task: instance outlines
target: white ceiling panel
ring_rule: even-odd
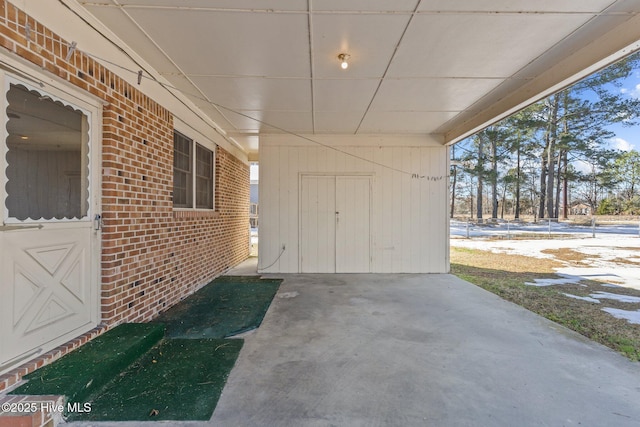
[[[237,113],[231,112],[225,112],[226,117],[234,126],[236,132],[245,132],[253,134],[257,132],[278,133],[285,131],[289,132],[308,133],[312,126],[313,121],[311,112],[299,111],[242,111]]]
[[[600,39],[605,37],[611,28],[625,25],[625,23],[629,20],[629,16],[620,9],[617,13],[599,16],[597,20],[593,20],[589,25],[584,25],[577,29],[571,34],[563,39],[558,43],[544,52],[544,58],[540,58],[515,74],[517,77],[532,78],[536,77],[552,64],[555,64],[573,55],[586,45],[592,45]],[[637,8],[640,10],[640,3]]]
[[[314,84],[315,93],[314,100],[315,107],[314,110],[320,112],[361,112],[365,111],[372,100],[379,83],[379,79],[369,79],[365,80],[357,79],[348,79],[339,80],[333,79],[331,80],[316,80]]]
[[[359,130],[359,133],[368,134],[374,133],[425,134],[429,134],[434,127],[439,123],[443,123],[456,116],[456,112],[385,112],[376,111],[368,113]]]
[[[87,9],[95,15],[100,17],[101,21],[110,28],[120,39],[124,40],[137,52],[145,52],[145,60],[157,70],[173,73],[180,71],[173,64],[155,45],[133,21],[131,21],[121,9],[110,7],[109,8],[92,6],[87,6]],[[104,0],[109,2],[112,0]]]
[[[134,9],[128,11],[131,15],[172,60],[179,64],[184,73],[192,74],[243,76],[269,76],[308,77],[310,59],[308,39],[308,20],[305,14],[282,14],[235,12],[217,12],[163,9]],[[168,27],[176,30],[167,31]]]
[[[501,80],[495,79],[386,79],[382,84],[372,104],[371,111],[403,111],[407,112],[418,111],[428,112],[433,111],[463,111],[486,93],[500,84]]]
[[[241,132],[253,134],[258,133],[263,126],[261,122],[264,120],[264,111],[245,111],[236,113],[235,111],[221,110],[227,120],[233,125],[233,132]]]
[[[252,78],[211,77],[200,76],[190,76],[191,80],[203,91],[212,102],[236,110],[273,110],[294,111],[298,110],[311,111],[311,86],[309,80],[301,79]]]
[[[231,122],[226,118],[225,114],[225,110],[222,110],[201,99],[194,99],[194,104],[199,107],[202,111],[206,113],[209,118],[218,125],[221,129],[229,131],[236,129]]]
[[[134,51],[186,95],[212,120],[244,142],[247,151],[254,151],[257,132],[335,133],[434,134],[451,143],[565,85],[623,55],[640,49],[640,0],[314,0],[76,0],[75,9],[83,6],[127,44],[122,48]],[[351,55],[348,70],[341,70],[337,56],[342,52]],[[230,111],[199,100],[199,92]],[[251,120],[241,114],[257,118],[261,123]],[[278,130],[263,124],[271,122]]]
[[[231,123],[227,121],[224,115],[224,110],[220,109],[207,100],[204,94],[200,93],[199,88],[193,85],[194,84],[184,76],[180,75],[171,75],[166,77],[174,93],[180,93],[185,95],[199,108],[206,113],[210,120],[214,122],[223,129],[232,129],[233,127]],[[143,80],[142,85],[155,85],[155,83],[147,80]]]
[[[117,3],[129,9],[138,8],[161,8],[184,9],[206,9],[235,10],[239,9],[259,11],[266,10],[307,11],[307,4],[298,0],[191,0],[117,0]],[[109,5],[115,5],[114,0],[80,0],[79,3],[86,5],[96,4]]]
[[[581,15],[526,15],[508,16],[492,14],[486,15],[448,15],[426,15],[416,16],[405,37],[389,70],[389,77],[493,77],[506,78],[515,73],[549,48],[549,40],[559,41],[584,22],[589,16]]]
[[[417,0],[351,0],[347,1],[341,0],[321,0],[312,3],[312,7],[313,11],[356,11],[377,12],[381,13],[388,12],[413,12],[417,4]]]
[[[268,111],[263,114],[265,125],[264,123],[259,131],[269,133],[282,133],[283,131],[301,133],[308,133],[310,128],[312,130],[312,114],[308,112],[297,111],[295,112]],[[291,126],[293,122],[295,125]]]
[[[472,11],[481,11],[485,12],[490,11],[515,12],[586,12],[597,13],[607,7],[613,1],[609,0],[534,0],[458,0],[454,1],[448,0],[431,0],[421,2],[419,11],[455,11],[459,12]]]
[[[363,116],[361,111],[349,111],[345,112],[316,112],[314,116],[315,133],[339,133],[352,134],[356,132]]]
[[[249,152],[258,154],[257,153],[259,149],[259,135],[255,134],[238,134],[231,133],[227,135],[234,140],[243,147]]]

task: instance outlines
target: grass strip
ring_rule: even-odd
[[[524,285],[538,278],[549,278],[560,277],[552,273],[555,263],[551,260],[513,255],[498,254],[485,251],[451,247],[451,272],[461,278],[498,295],[503,298],[560,324],[623,354],[633,361],[640,361],[640,325],[630,323],[625,320],[615,318],[601,309],[605,306],[627,310],[640,310],[640,304],[609,300],[600,304],[568,297],[564,294],[585,297],[597,291],[614,292],[620,294],[635,296],[640,296],[640,291],[632,289],[604,287],[602,283],[588,280],[575,284],[570,284],[539,287]]]
[[[234,365],[243,344],[243,339],[173,339],[164,341],[137,361],[108,385],[99,395],[91,400],[91,412],[69,414],[68,421],[145,421],[168,420],[207,420],[211,417],[230,372]]]
[[[257,328],[260,324],[266,312],[282,281],[278,279],[262,279],[250,276],[221,276],[192,295],[171,308],[153,321],[166,324],[166,336],[170,338],[224,338]]]

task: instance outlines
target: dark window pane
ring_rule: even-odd
[[[196,207],[203,209],[213,209],[213,152],[197,144],[196,147]]]
[[[191,168],[191,154],[192,140],[177,132],[174,132],[174,177],[173,200],[174,207],[182,207],[187,208],[192,207],[192,186],[193,178]]]

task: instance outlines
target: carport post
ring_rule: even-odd
[[[592,218],[592,238],[595,238],[596,237],[595,232],[596,219],[594,218]]]

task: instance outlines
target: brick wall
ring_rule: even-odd
[[[171,197],[173,181],[173,128],[159,116],[144,111],[131,115],[111,105],[105,111],[105,134],[103,138],[103,209],[102,260],[103,272],[102,297],[103,321],[110,324],[147,321],[209,281],[224,270],[237,264],[248,256],[248,238],[249,167],[218,146],[216,153],[216,200],[215,211],[173,211]]]
[[[147,321],[248,256],[249,239],[248,218],[249,192],[249,166],[218,146],[216,153],[216,186],[215,211],[174,211],[172,207],[173,163],[173,116],[169,110],[150,99],[115,73],[77,50],[66,62],[67,42],[4,0],[0,0],[0,48],[14,53],[37,66],[108,102],[103,111],[102,154],[102,206],[103,222],[101,262],[102,270],[101,296],[102,322],[110,327],[125,322],[140,322]],[[30,29],[30,41],[25,37],[25,25],[28,21]]]

